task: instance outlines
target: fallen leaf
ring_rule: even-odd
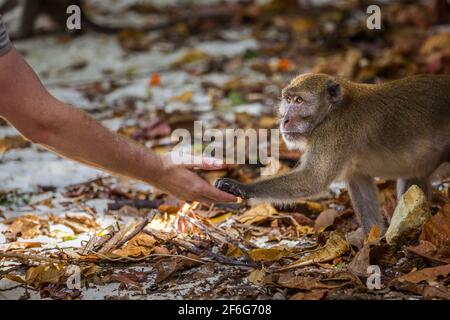
[[[5,236],[8,241],[15,241],[19,237],[24,239],[28,239],[33,238],[39,235],[43,235],[48,233],[48,221],[40,218],[34,215],[25,215],[14,219],[12,223],[4,233]]]
[[[32,267],[28,269],[25,278],[27,284],[37,286],[44,283],[60,283],[61,279],[65,274],[65,267],[62,265],[48,264],[40,265],[36,267]]]
[[[353,259],[348,266],[348,270],[353,274],[357,276],[367,277],[367,270],[370,264],[370,247],[369,243],[366,242]]]
[[[444,250],[439,250],[433,243],[424,240],[420,240],[418,244],[414,246],[410,246],[406,247],[406,250],[412,253],[420,256],[432,262],[436,263],[440,263],[449,264],[450,262],[450,256],[448,248],[444,248]]]
[[[349,245],[341,235],[337,232],[333,232],[328,239],[324,246],[320,248],[310,252],[305,256],[298,260],[285,267],[280,268],[279,271],[286,270],[294,268],[306,266],[311,264],[329,261],[339,257],[345,253],[349,250]]]
[[[439,298],[448,300],[450,297],[450,293],[447,288],[441,285],[436,286],[432,286],[427,284],[416,284],[411,282],[405,281],[402,282],[395,278],[390,284],[390,288],[391,287],[397,290],[412,292],[412,293],[423,296],[426,299]]]
[[[249,256],[255,261],[265,261],[263,262],[277,261],[289,254],[289,251],[283,248],[259,248],[257,249],[253,249],[248,251]]]
[[[254,270],[249,274],[248,279],[250,282],[256,285],[260,285],[264,284],[264,279],[266,274],[264,270],[259,269],[255,269],[257,270]]]
[[[305,292],[299,292],[290,297],[289,300],[320,300],[324,298],[327,292],[327,290],[311,290],[313,291]]]
[[[275,216],[276,215],[278,215],[278,211],[271,205],[266,203],[262,204],[260,204],[250,209],[236,219],[237,221],[241,223],[251,225],[251,224],[260,223],[269,220]]]
[[[422,281],[434,281],[441,277],[447,278],[450,273],[450,264],[434,267],[426,268],[419,270],[411,272],[400,277],[398,281],[406,281],[411,282],[416,284]]]
[[[276,282],[277,285],[288,288],[306,290],[310,290],[319,286],[318,279],[308,276],[303,276],[295,275],[294,273],[290,272],[286,272],[280,274]]]
[[[13,250],[24,249],[34,248],[41,247],[43,243],[39,242],[17,242],[17,241],[9,244],[7,248],[7,251]]]
[[[323,211],[322,211],[316,219],[315,221],[314,228],[315,231],[323,230],[332,225],[337,217],[339,216],[339,212],[333,209],[327,209]]]
[[[419,239],[428,241],[432,243],[436,246],[438,250],[441,250],[449,252],[450,250],[450,204],[446,204],[438,213],[432,216],[430,220],[426,222],[422,229],[422,232]]]

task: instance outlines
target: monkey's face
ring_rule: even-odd
[[[310,136],[331,110],[335,102],[335,97],[340,94],[340,87],[331,76],[323,74],[305,74],[297,77],[286,87],[282,91],[281,101],[279,106],[280,118],[280,130],[284,140],[289,148],[293,148],[304,149]]]

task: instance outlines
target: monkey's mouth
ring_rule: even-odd
[[[282,134],[284,138],[288,141],[296,141],[304,137],[304,134],[300,132],[294,131],[283,131]]]

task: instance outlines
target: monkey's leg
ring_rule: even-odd
[[[378,195],[378,190],[371,177],[363,176],[354,176],[348,183],[348,189],[355,213],[363,229],[365,234],[368,234],[373,226],[377,225],[380,229],[382,235],[386,229],[386,224],[380,210]]]
[[[428,177],[423,177],[421,178],[398,179],[397,182],[397,200],[399,200],[402,195],[414,184],[420,187],[427,197],[429,199],[431,199],[431,185]]]

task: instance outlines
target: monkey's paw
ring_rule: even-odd
[[[242,198],[243,199],[247,199],[249,198],[245,190],[244,189],[244,185],[234,180],[226,178],[220,178],[215,181],[215,187],[223,191],[234,195]]]

